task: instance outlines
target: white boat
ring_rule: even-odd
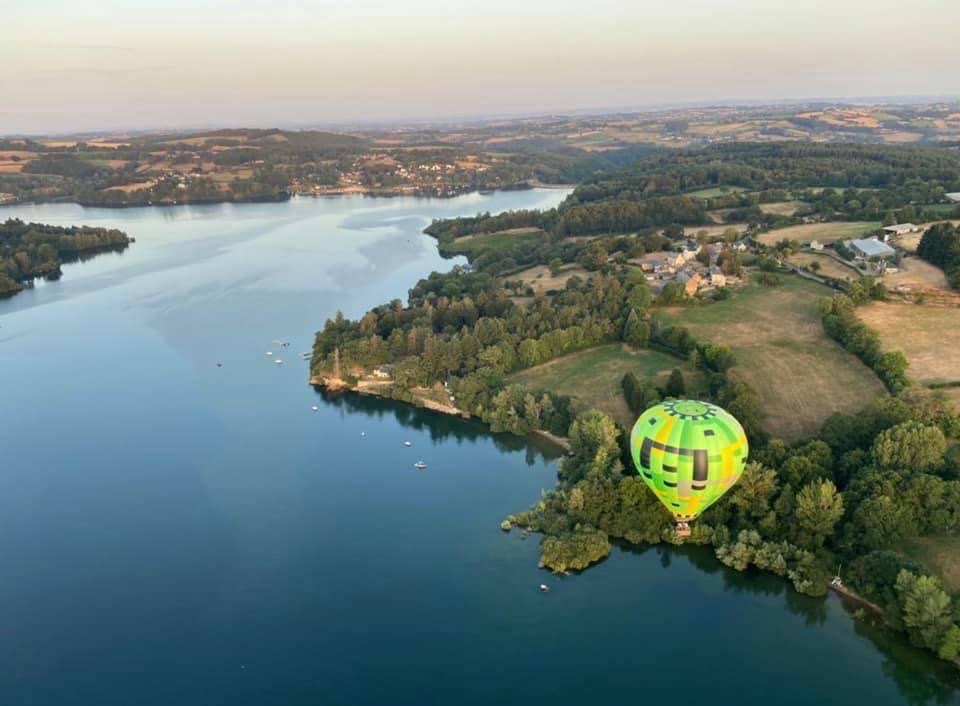
[[[414,467],[419,470],[423,470],[427,467],[425,463],[421,461],[418,461],[418,462],[414,464]]]
[[[272,357],[273,353],[272,351],[266,351],[265,355],[269,357]]]
[[[278,365],[282,365],[283,363],[284,362],[280,359],[276,359],[274,362]]]
[[[540,584],[539,589],[542,592],[547,592],[549,591],[549,587],[545,584]]]
[[[315,405],[311,408],[314,412],[318,411],[319,407]]]
[[[404,444],[405,447],[410,447],[412,446],[412,442],[409,441],[405,441]]]

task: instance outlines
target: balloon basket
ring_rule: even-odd
[[[684,522],[677,522],[675,529],[675,533],[678,537],[683,538],[690,537],[691,531],[689,524]]]

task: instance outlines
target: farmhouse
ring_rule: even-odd
[[[866,239],[856,239],[848,241],[847,245],[857,256],[867,260],[888,258],[895,256],[895,250],[891,247],[875,238],[868,238]]]
[[[955,192],[951,193],[946,193],[945,195],[947,199],[951,202],[956,203],[960,203],[960,192]]]
[[[726,277],[720,269],[720,268],[711,266],[709,270],[709,285],[716,287],[721,287],[726,286],[727,282]]]
[[[384,365],[377,368],[373,370],[373,376],[380,379],[389,379],[392,375],[393,367],[388,365]]]
[[[911,223],[905,223],[901,224],[896,224],[884,227],[883,230],[885,236],[896,235],[901,235],[909,233],[916,232],[920,230],[919,226]]]
[[[702,278],[699,273],[694,273],[686,283],[684,288],[687,296],[694,296],[698,290],[700,286]]]
[[[683,250],[681,251],[681,255],[684,261],[688,261],[696,257],[696,255],[701,251],[701,246],[696,241],[688,240],[685,244]]]
[[[817,251],[822,251],[825,246],[821,241],[817,240],[812,240],[809,244],[810,249]]]

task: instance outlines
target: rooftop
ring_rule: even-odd
[[[888,245],[874,238],[867,239],[857,239],[850,241],[850,245],[865,256],[870,257],[891,256],[895,254],[895,250]]]

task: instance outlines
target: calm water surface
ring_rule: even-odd
[[[502,516],[526,507],[555,482],[555,462],[548,453],[514,437],[489,435],[477,424],[435,416],[388,403],[344,397],[327,400],[306,384],[307,368],[297,354],[310,349],[312,333],[340,308],[348,317],[399,296],[430,270],[450,268],[420,229],[433,217],[554,205],[563,193],[535,191],[441,200],[340,198],[283,203],[124,210],[83,209],[72,204],[0,208],[0,217],[120,227],[138,240],[125,252],[67,266],[63,277],[0,303],[0,705],[112,706],[526,704],[960,704],[952,673],[898,641],[854,623],[835,598],[817,602],[791,593],[779,579],[725,571],[706,551],[620,550],[584,575],[559,579],[537,570],[537,541],[499,532]]]

